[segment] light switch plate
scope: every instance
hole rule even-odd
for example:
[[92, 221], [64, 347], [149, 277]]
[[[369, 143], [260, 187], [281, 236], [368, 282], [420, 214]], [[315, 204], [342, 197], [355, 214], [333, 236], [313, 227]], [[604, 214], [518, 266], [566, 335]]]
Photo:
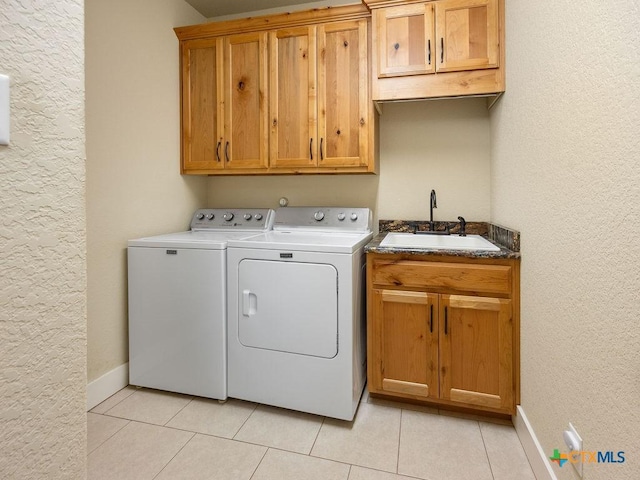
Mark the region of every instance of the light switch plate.
[[9, 84], [9, 76], [0, 74], [0, 145], [9, 145], [10, 129], [10, 110], [9, 91], [10, 93]]

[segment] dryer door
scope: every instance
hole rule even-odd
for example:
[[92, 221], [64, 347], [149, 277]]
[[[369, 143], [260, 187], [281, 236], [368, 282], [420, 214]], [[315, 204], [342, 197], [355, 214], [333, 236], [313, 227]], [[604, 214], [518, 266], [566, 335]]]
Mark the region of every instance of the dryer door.
[[338, 352], [338, 305], [337, 301], [338, 275], [336, 268], [329, 264], [322, 264], [245, 259], [239, 263], [238, 292], [238, 334], [240, 343], [246, 346], [283, 352], [327, 358], [334, 358]]

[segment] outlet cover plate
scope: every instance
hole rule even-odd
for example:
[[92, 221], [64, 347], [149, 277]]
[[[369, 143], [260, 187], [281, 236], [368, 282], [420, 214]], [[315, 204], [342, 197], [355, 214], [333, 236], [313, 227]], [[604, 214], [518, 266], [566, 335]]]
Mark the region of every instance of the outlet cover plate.
[[0, 145], [9, 145], [10, 121], [9, 82], [9, 76], [0, 74]]
[[[583, 476], [583, 463], [582, 459], [583, 443], [582, 437], [578, 433], [574, 426], [569, 422], [569, 428], [568, 432], [572, 433], [575, 439], [577, 439], [577, 445], [574, 445], [573, 452], [578, 452], [573, 455], [571, 463], [580, 478], [584, 477]], [[569, 451], [569, 455], [573, 454]]]

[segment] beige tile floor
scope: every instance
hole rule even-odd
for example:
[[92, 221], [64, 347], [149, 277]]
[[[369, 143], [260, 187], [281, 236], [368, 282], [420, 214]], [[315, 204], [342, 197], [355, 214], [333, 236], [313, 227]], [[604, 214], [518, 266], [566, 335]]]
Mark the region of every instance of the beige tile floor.
[[479, 417], [456, 415], [434, 409], [372, 399], [365, 391], [354, 422], [348, 422], [231, 399], [223, 404], [216, 401], [128, 386], [88, 412], [88, 479], [172, 480], [176, 479], [255, 480], [535, 480], [513, 426]]

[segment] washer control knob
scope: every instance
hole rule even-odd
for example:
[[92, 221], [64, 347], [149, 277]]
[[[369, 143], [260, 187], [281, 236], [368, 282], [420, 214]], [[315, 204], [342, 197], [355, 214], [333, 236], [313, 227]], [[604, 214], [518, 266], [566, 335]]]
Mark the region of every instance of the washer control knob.
[[254, 219], [258, 221], [262, 220], [263, 216], [262, 214], [258, 213], [254, 215]]
[[232, 220], [234, 218], [234, 214], [230, 212], [228, 212], [223, 215], [224, 220], [228, 222]]
[[339, 213], [337, 217], [339, 221], [344, 221], [346, 217], [345, 213], [341, 213], [343, 212]]
[[203, 220], [205, 216], [203, 213], [198, 213], [196, 216], [197, 219], [199, 220]]
[[357, 213], [352, 213], [350, 217], [352, 221], [356, 221], [358, 218], [358, 217]]
[[243, 216], [245, 220], [250, 220], [252, 219], [252, 215], [249, 213], [245, 213], [247, 214], [243, 214], [245, 215]]
[[317, 221], [321, 221], [323, 220], [325, 216], [324, 212], [320, 211], [318, 211], [314, 213], [314, 219]]
[[211, 221], [212, 220], [215, 218], [215, 215], [212, 213], [206, 215], [206, 218]]

